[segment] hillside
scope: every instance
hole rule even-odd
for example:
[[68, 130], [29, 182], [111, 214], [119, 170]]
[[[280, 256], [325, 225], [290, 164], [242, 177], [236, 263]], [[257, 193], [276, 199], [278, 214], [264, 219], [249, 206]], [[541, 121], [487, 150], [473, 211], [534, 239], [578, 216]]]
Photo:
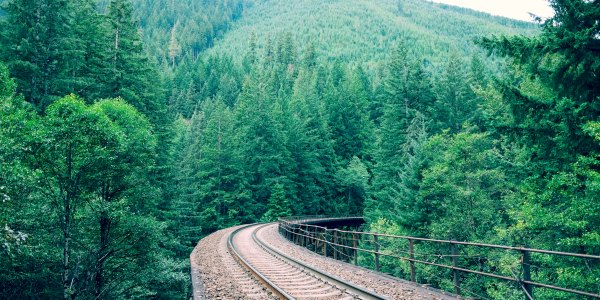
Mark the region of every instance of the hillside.
[[401, 38], [417, 52], [435, 61], [450, 50], [456, 48], [465, 54], [473, 50], [473, 38], [495, 34], [533, 34], [538, 30], [536, 24], [517, 21], [446, 5], [416, 0], [411, 0], [399, 2], [394, 0], [371, 1], [351, 0], [315, 0], [293, 1], [257, 0], [232, 27], [230, 31], [221, 39], [217, 41], [209, 53], [225, 53], [238, 58], [247, 51], [248, 43], [252, 34], [256, 34], [259, 48], [264, 48], [265, 40], [274, 39], [286, 32], [292, 33], [301, 51], [310, 43], [314, 43], [320, 57], [351, 62], [367, 62], [371, 64], [381, 61], [395, 41]]
[[[509, 20], [454, 7], [411, 0], [0, 0], [0, 129], [0, 299], [190, 299], [190, 252], [199, 239], [223, 228], [305, 215], [363, 215], [366, 231], [392, 235], [526, 247], [594, 255], [600, 254], [600, 108], [598, 19], [600, 15], [596, 1], [581, 0], [549, 1], [556, 14], [542, 25]], [[413, 253], [436, 264], [455, 261], [466, 270], [498, 273], [511, 278], [525, 279], [525, 265], [532, 266], [531, 279], [558, 283], [568, 289], [597, 292], [600, 264], [586, 260], [576, 263], [570, 256], [555, 260], [542, 253], [476, 252], [452, 242], [459, 254], [441, 255], [436, 247], [415, 239]], [[462, 295], [481, 299], [522, 300], [521, 285], [480, 279], [461, 274]], [[450, 270], [419, 266], [415, 275], [418, 283], [449, 291], [455, 290]], [[410, 276], [409, 264], [382, 257], [378, 270], [407, 280]], [[381, 239], [367, 241], [387, 253], [406, 253], [406, 243]], [[536, 299], [574, 299], [558, 292], [536, 288]], [[483, 59], [483, 50], [503, 56]]]

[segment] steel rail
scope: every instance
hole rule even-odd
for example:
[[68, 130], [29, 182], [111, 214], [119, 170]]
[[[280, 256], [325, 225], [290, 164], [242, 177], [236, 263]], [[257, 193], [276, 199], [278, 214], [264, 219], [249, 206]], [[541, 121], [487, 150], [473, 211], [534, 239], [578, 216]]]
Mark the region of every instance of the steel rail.
[[295, 259], [269, 246], [256, 235], [258, 231], [266, 226], [273, 224], [272, 222], [261, 226], [255, 229], [252, 234], [253, 240], [266, 251], [272, 255], [281, 259], [294, 267], [302, 269], [325, 282], [333, 285], [342, 290], [344, 290], [361, 298], [361, 299], [374, 300], [389, 299], [377, 294], [362, 287], [349, 283], [338, 277]]
[[233, 231], [229, 236], [227, 245], [234, 258], [258, 280], [267, 288], [273, 292], [279, 299], [290, 300], [294, 300], [296, 299], [284, 291], [257, 270], [238, 252], [237, 248], [233, 242], [233, 239], [236, 234], [243, 230], [256, 225], [257, 224], [250, 224], [239, 228]]
[[[257, 232], [261, 229], [273, 223], [269, 223], [257, 227], [252, 233], [253, 241], [269, 254], [274, 256], [290, 265], [338, 288], [366, 300], [382, 300], [387, 298], [377, 294], [359, 286], [346, 282], [342, 279], [333, 275], [306, 264], [287, 255], [271, 247], [257, 236]], [[239, 228], [233, 231], [228, 238], [228, 247], [234, 258], [260, 282], [271, 291], [280, 299], [296, 299], [286, 292], [252, 266], [239, 252], [233, 240], [236, 234], [243, 230], [259, 224], [251, 224]]]

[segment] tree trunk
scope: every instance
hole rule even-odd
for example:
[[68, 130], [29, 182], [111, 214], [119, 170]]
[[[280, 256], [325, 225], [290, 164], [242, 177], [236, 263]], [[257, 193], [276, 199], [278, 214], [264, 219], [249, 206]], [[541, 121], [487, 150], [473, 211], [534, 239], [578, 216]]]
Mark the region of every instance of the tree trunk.
[[64, 200], [64, 204], [65, 212], [64, 216], [63, 233], [63, 283], [64, 299], [69, 299], [71, 292], [70, 293], [69, 273], [70, 247], [69, 242], [70, 244], [70, 196], [66, 196]]
[[[62, 226], [63, 236], [63, 273], [62, 275], [64, 299], [68, 299], [72, 296], [71, 285], [69, 278], [70, 252], [70, 234], [72, 202], [74, 195], [74, 191], [73, 182], [69, 182], [64, 193], [63, 202], [63, 222]], [[69, 145], [66, 156], [67, 172], [67, 178], [72, 179], [73, 168], [72, 145]]]
[[110, 219], [106, 212], [102, 212], [99, 222], [100, 228], [100, 245], [98, 256], [96, 263], [95, 289], [95, 295], [98, 300], [101, 296], [105, 283], [104, 281], [103, 266], [108, 254], [107, 250], [109, 245]]
[[[104, 276], [104, 263], [109, 255], [110, 254], [108, 250], [109, 246], [109, 237], [111, 222], [110, 218], [106, 211], [102, 211], [100, 217], [99, 221], [100, 231], [100, 241], [96, 264], [95, 285], [95, 293], [96, 299], [100, 299], [104, 288], [105, 283]], [[110, 180], [103, 185], [101, 197], [104, 203], [108, 203], [111, 201], [110, 190]]]

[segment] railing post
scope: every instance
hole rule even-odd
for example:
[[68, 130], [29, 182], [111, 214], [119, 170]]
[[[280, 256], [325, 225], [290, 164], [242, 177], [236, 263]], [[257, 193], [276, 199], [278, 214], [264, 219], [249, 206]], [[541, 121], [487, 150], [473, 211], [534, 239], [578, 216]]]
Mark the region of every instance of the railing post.
[[334, 259], [338, 260], [337, 259], [337, 252], [338, 248], [335, 244], [339, 243], [338, 242], [338, 238], [337, 231], [334, 230], [333, 234], [333, 241], [334, 245], [332, 245], [333, 251], [333, 253]]
[[[523, 277], [523, 281], [531, 281], [530, 262], [530, 255], [529, 251], [525, 250], [522, 250], [522, 259]], [[526, 294], [525, 296], [525, 300], [528, 300], [533, 299], [533, 287], [530, 285], [526, 283], [522, 283]]]
[[293, 241], [292, 239], [291, 230], [291, 226], [289, 226], [289, 223], [287, 223], [285, 229], [286, 237], [288, 241]]
[[375, 271], [379, 271], [379, 248], [378, 239], [377, 235], [373, 234], [374, 243], [375, 267]]
[[354, 262], [355, 265], [358, 266], [357, 255], [358, 257], [357, 242], [357, 237], [356, 233], [352, 233], [353, 239]]
[[318, 253], [319, 241], [318, 242], [319, 237], [318, 234], [318, 230], [315, 226], [314, 231], [313, 241], [314, 245], [314, 252], [317, 253]]
[[[453, 277], [455, 292], [455, 294], [460, 295], [460, 288], [459, 271], [455, 269], [453, 269]], [[457, 251], [456, 244], [452, 243], [451, 245], [452, 263], [453, 268], [457, 268]]]
[[327, 256], [327, 230], [325, 229], [323, 233], [323, 254], [326, 258]]
[[302, 232], [303, 243], [303, 247], [307, 247], [308, 243], [308, 236], [307, 229], [308, 229], [305, 225], [304, 228]]
[[409, 261], [410, 273], [410, 279], [412, 282], [416, 282], [415, 265], [414, 261], [413, 261], [415, 257], [414, 256], [414, 241], [411, 239], [408, 240], [409, 244], [409, 256], [411, 260]]

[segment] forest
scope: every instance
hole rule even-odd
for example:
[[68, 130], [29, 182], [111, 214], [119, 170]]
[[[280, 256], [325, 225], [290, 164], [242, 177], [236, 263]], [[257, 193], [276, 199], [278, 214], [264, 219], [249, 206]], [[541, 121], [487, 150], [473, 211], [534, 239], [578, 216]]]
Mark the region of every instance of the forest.
[[[308, 0], [286, 1], [264, 0], [0, 0], [0, 299], [175, 299], [190, 298], [189, 253], [199, 239], [219, 229], [246, 223], [274, 221], [288, 215], [363, 215], [369, 230], [382, 233], [519, 246], [596, 255], [600, 254], [600, 41], [600, 6], [596, 0], [549, 0], [556, 13], [551, 19], [527, 23], [420, 0]], [[535, 270], [535, 275], [581, 290], [599, 291], [600, 267], [588, 265], [585, 273], [568, 260], [545, 260]], [[522, 299], [519, 289], [484, 279], [464, 282], [464, 288], [488, 299]], [[450, 278], [442, 270], [425, 269], [417, 274], [420, 282], [451, 291]], [[408, 277], [406, 265], [382, 260], [382, 271], [401, 277]], [[539, 289], [539, 299], [576, 299], [568, 295]], [[495, 256], [502, 268], [510, 269], [500, 253]]]

